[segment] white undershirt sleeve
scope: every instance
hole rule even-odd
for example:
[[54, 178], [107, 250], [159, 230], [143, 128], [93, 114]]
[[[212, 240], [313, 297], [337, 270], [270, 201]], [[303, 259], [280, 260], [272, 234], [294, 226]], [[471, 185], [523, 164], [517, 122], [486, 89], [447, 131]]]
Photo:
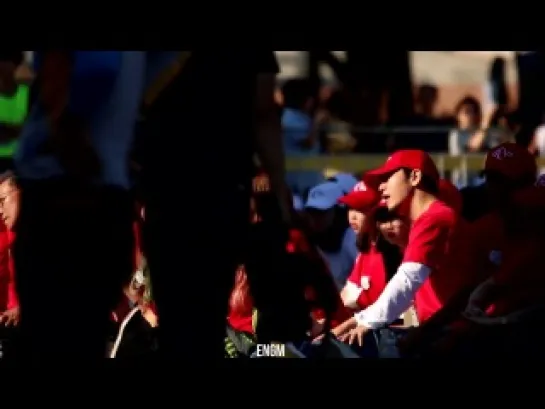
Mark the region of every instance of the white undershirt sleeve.
[[364, 310], [357, 313], [354, 316], [358, 325], [373, 329], [377, 329], [393, 322], [411, 306], [415, 298], [415, 294], [431, 273], [431, 269], [423, 264], [412, 262], [405, 262], [400, 265], [396, 273], [388, 283], [384, 290], [375, 303]]
[[359, 297], [363, 290], [363, 288], [359, 287], [351, 281], [347, 281], [342, 291], [341, 292], [341, 296], [343, 303], [346, 307], [353, 308], [357, 308], [358, 306], [357, 301]]

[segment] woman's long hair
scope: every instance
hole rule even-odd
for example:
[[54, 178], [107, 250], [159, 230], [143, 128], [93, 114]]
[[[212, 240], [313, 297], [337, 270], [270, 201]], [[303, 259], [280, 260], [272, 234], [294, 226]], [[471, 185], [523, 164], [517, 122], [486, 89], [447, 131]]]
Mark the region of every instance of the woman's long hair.
[[366, 224], [366, 229], [357, 239], [357, 246], [359, 251], [363, 253], [368, 252], [373, 244], [377, 251], [382, 255], [386, 276], [386, 280], [388, 281], [393, 277], [402, 261], [402, 252], [399, 247], [388, 242], [380, 233], [378, 227], [378, 222], [394, 217], [383, 208], [373, 210], [367, 217]]

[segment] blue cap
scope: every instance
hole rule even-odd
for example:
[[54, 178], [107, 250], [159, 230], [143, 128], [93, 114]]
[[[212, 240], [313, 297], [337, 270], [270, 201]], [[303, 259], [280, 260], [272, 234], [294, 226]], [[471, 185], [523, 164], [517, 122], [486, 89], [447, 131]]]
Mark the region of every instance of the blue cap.
[[316, 186], [310, 190], [307, 200], [305, 204], [305, 208], [309, 208], [321, 210], [327, 210], [332, 208], [337, 205], [339, 199], [344, 195], [342, 190], [338, 183], [334, 182], [326, 182]]
[[356, 184], [360, 181], [351, 174], [347, 173], [338, 173], [330, 179], [332, 181], [338, 184], [345, 195], [351, 192]]

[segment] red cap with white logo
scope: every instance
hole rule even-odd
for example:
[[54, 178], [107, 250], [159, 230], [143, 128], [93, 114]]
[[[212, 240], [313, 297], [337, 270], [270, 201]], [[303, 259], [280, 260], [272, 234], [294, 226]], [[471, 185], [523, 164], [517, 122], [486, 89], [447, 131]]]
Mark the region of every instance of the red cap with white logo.
[[535, 159], [526, 148], [515, 143], [506, 142], [489, 151], [486, 157], [483, 173], [494, 172], [514, 181], [527, 177], [535, 177], [537, 171], [537, 167]]
[[345, 204], [348, 208], [359, 211], [363, 213], [367, 213], [371, 211], [379, 204], [380, 200], [380, 195], [377, 190], [369, 188], [363, 181], [359, 181], [354, 187], [352, 191], [348, 194], [344, 196], [339, 199], [339, 203]]

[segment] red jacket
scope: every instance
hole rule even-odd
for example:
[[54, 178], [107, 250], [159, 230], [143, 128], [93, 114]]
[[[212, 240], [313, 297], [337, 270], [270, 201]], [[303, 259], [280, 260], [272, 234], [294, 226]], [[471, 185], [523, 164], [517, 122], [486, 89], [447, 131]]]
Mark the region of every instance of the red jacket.
[[12, 255], [10, 250], [14, 239], [14, 233], [11, 232], [0, 222], [0, 312], [17, 307], [19, 304], [15, 288], [14, 265]]

